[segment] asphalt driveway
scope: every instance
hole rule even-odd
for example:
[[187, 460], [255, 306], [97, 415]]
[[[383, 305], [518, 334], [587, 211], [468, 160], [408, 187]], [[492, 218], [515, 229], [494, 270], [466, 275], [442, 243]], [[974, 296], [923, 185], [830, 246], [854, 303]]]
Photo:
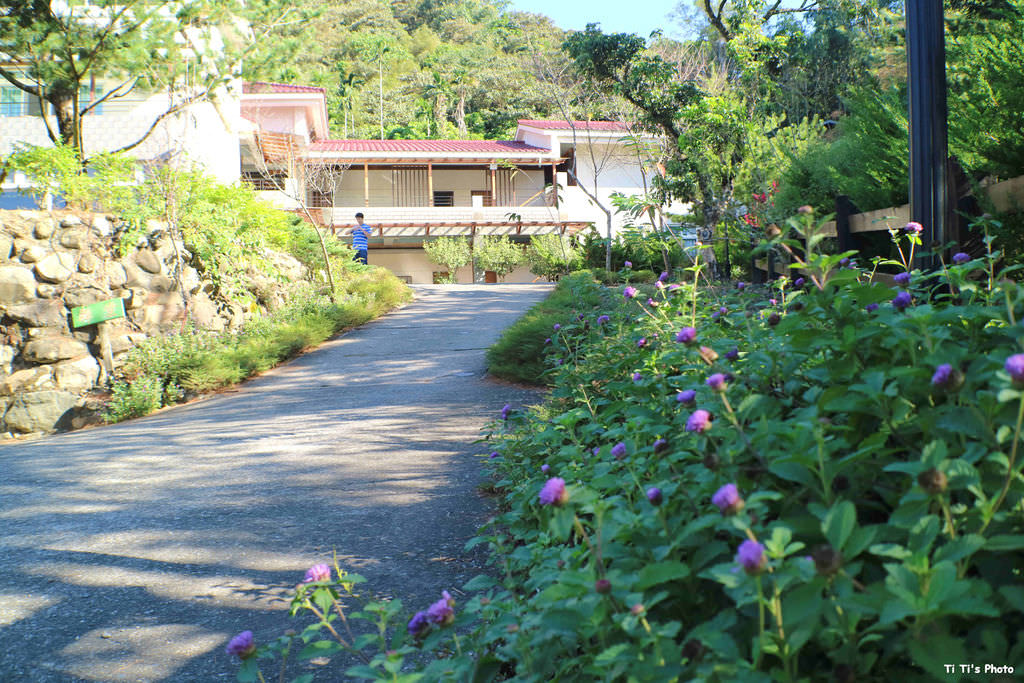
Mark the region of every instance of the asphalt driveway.
[[248, 629], [264, 641], [300, 624], [287, 617], [288, 597], [309, 566], [337, 555], [342, 566], [365, 575], [373, 592], [401, 598], [409, 611], [425, 608], [445, 589], [456, 588], [480, 571], [480, 557], [463, 554], [462, 547], [488, 515], [489, 502], [476, 491], [481, 479], [479, 429], [505, 405], [535, 401], [536, 393], [484, 378], [484, 349], [510, 324], [550, 290], [544, 285], [417, 287], [417, 301], [231, 391], [131, 422], [0, 447], [0, 681], [233, 681], [235, 666], [222, 648], [235, 633]]

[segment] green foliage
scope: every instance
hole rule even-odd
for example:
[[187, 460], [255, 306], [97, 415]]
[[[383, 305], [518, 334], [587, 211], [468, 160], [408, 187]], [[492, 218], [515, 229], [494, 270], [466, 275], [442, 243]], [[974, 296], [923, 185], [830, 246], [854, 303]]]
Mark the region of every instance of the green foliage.
[[302, 47], [271, 59], [244, 62], [247, 79], [307, 83], [326, 87], [333, 137], [379, 138], [382, 113], [385, 138], [508, 138], [518, 118], [540, 118], [558, 115], [558, 107], [536, 74], [535, 59], [559, 62], [558, 46], [563, 33], [545, 16], [515, 11], [494, 0], [447, 0], [443, 2], [372, 2], [368, 0], [340, 3], [323, 3], [313, 0], [292, 3], [298, 10], [313, 10], [317, 16], [304, 23], [283, 23], [270, 34], [276, 42]]
[[520, 245], [513, 243], [508, 236], [483, 236], [475, 241], [473, 247], [473, 256], [478, 269], [495, 272], [501, 281], [525, 259], [524, 250]]
[[461, 237], [441, 237], [428, 241], [424, 241], [423, 247], [428, 259], [434, 263], [447, 268], [449, 275], [442, 284], [453, 284], [457, 282], [457, 269], [467, 265], [473, 260], [468, 239]]
[[558, 336], [552, 327], [557, 323], [565, 324], [581, 315], [588, 319], [597, 318], [593, 313], [608, 302], [608, 294], [595, 283], [593, 275], [587, 271], [580, 271], [561, 278], [553, 291], [546, 299], [530, 308], [521, 318], [503, 332], [501, 338], [487, 350], [488, 371], [493, 375], [505, 379], [532, 384], [550, 383], [550, 377], [544, 358], [546, 340]]
[[[626, 262], [631, 262], [633, 269], [660, 273], [666, 269], [666, 256], [669, 268], [676, 268], [684, 264], [689, 264], [689, 260], [680, 246], [672, 237], [659, 232], [637, 227], [626, 227], [617, 233], [612, 242], [611, 260], [612, 268], [618, 271], [624, 268]], [[596, 230], [592, 229], [584, 234], [583, 247], [586, 257], [586, 264], [591, 268], [604, 270], [607, 239], [598, 234]]]
[[950, 148], [968, 169], [1009, 177], [1024, 174], [1024, 46], [1020, 39], [1024, 32], [1024, 0], [1008, 0], [1006, 9], [996, 11], [995, 16], [952, 15], [947, 36], [950, 124]]
[[583, 250], [575, 239], [553, 234], [533, 236], [526, 253], [526, 260], [532, 273], [545, 278], [549, 281], [556, 281], [561, 277], [584, 266], [584, 257]]
[[143, 415], [165, 405], [171, 405], [185, 398], [237, 383], [256, 373], [262, 372], [346, 329], [363, 324], [408, 301], [412, 295], [406, 286], [386, 270], [378, 268], [366, 268], [349, 274], [339, 289], [335, 303], [306, 285], [297, 285], [285, 307], [249, 322], [236, 332], [219, 335], [195, 330], [145, 340], [129, 352], [114, 390], [107, 414], [108, 421], [115, 422]]
[[849, 195], [856, 206], [864, 211], [904, 204], [907, 198], [908, 168], [908, 126], [905, 97], [899, 90], [894, 89], [881, 93], [860, 92], [850, 100], [851, 114], [841, 120], [834, 137], [808, 142], [802, 154], [794, 155], [790, 166], [783, 172], [774, 210], [769, 215], [774, 219], [794, 213], [799, 206], [809, 204], [821, 213], [833, 212], [835, 197], [841, 194]]
[[[604, 308], [609, 322], [564, 317], [547, 353], [555, 384], [544, 407], [510, 414], [491, 428], [487, 446], [505, 510], [469, 545], [488, 544], [496, 572], [470, 581], [454, 622], [459, 644], [447, 627], [432, 627], [424, 640], [374, 644], [354, 675], [380, 681], [389, 670], [428, 680], [486, 680], [496, 672], [514, 680], [708, 680], [779, 681], [818, 680], [824, 673], [845, 680], [945, 680], [950, 661], [1024, 666], [1024, 614], [1019, 569], [1024, 558], [1024, 438], [1024, 384], [1010, 376], [1008, 359], [1022, 353], [1024, 291], [992, 270], [999, 253], [931, 273], [911, 272], [906, 307], [889, 303], [901, 291], [876, 281], [873, 270], [839, 268], [841, 255], [820, 255], [814, 220], [803, 217], [777, 239], [796, 251], [806, 284], [783, 279], [773, 291], [699, 290], [686, 285], [656, 293], [656, 308], [638, 296]], [[683, 325], [697, 329], [694, 344], [674, 340]], [[689, 388], [696, 394], [689, 406], [676, 393]]]
[[131, 205], [133, 192], [129, 183], [134, 181], [134, 172], [137, 164], [136, 160], [125, 154], [100, 154], [93, 157], [87, 173], [74, 147], [60, 144], [50, 147], [21, 144], [7, 158], [9, 172], [21, 171], [32, 185], [20, 191], [31, 194], [40, 200], [46, 195], [63, 198], [71, 209], [118, 211]]

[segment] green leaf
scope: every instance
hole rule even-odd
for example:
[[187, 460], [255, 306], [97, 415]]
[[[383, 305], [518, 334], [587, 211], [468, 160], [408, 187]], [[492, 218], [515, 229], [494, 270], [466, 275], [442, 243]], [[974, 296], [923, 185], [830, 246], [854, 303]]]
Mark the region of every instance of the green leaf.
[[967, 534], [947, 543], [938, 549], [933, 556], [933, 562], [938, 563], [943, 561], [954, 562], [968, 556], [972, 555], [984, 545], [986, 540], [983, 536], [976, 534]]
[[892, 543], [883, 543], [870, 546], [869, 552], [874, 555], [884, 557], [889, 557], [897, 559], [905, 559], [913, 554], [907, 549], [900, 545]]
[[567, 539], [572, 530], [574, 524], [575, 514], [573, 509], [569, 507], [559, 507], [554, 509], [549, 526], [549, 531], [556, 539], [563, 540]]
[[996, 535], [987, 539], [985, 543], [985, 549], [994, 552], [1015, 551], [1024, 549], [1024, 535]]
[[597, 666], [608, 666], [624, 652], [628, 650], [630, 646], [628, 643], [619, 643], [608, 648], [598, 654], [594, 661]]
[[463, 589], [467, 591], [479, 591], [494, 587], [498, 585], [493, 577], [486, 575], [478, 575], [472, 579], [463, 586]]
[[848, 501], [842, 501], [832, 506], [822, 524], [822, 531], [834, 549], [841, 550], [853, 531], [856, 524], [856, 509], [853, 503]]
[[251, 683], [258, 680], [259, 668], [255, 657], [251, 657], [242, 661], [240, 669], [236, 674], [236, 680], [240, 683]]
[[634, 590], [644, 590], [653, 586], [672, 581], [687, 578], [690, 574], [689, 566], [677, 561], [665, 561], [647, 565], [640, 572], [634, 586]]

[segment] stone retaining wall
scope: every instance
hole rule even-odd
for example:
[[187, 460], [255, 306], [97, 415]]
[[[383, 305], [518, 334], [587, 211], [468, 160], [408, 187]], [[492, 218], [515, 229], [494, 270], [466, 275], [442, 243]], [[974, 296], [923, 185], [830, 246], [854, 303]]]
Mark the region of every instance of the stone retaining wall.
[[[181, 330], [188, 319], [200, 328], [218, 331], [237, 328], [255, 311], [251, 305], [218, 299], [214, 287], [189, 264], [190, 254], [158, 223], [150, 223], [146, 234], [121, 258], [115, 250], [122, 225], [110, 216], [66, 212], [0, 211], [0, 433], [25, 434], [78, 427], [97, 419], [96, 389], [106, 384], [98, 325], [71, 328], [71, 308], [114, 298], [123, 298], [127, 317], [104, 323], [104, 332], [115, 361], [143, 338]], [[288, 283], [305, 277], [303, 265], [289, 255], [266, 251], [264, 257], [274, 275], [252, 267], [246, 283], [261, 309], [273, 309], [285, 301]]]

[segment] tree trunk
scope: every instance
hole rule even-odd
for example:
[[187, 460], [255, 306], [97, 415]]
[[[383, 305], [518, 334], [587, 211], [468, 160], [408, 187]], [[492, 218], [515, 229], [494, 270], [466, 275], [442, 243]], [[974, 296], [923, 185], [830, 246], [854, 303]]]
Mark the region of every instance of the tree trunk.
[[447, 99], [444, 93], [438, 93], [435, 98], [433, 110], [434, 119], [438, 126], [438, 130], [440, 131], [443, 122], [447, 120]]
[[78, 151], [80, 156], [82, 152], [77, 120], [74, 94], [58, 91], [51, 91], [47, 96], [46, 100], [54, 107], [60, 137], [62, 144], [75, 147]]
[[465, 108], [466, 100], [464, 91], [460, 91], [459, 97], [455, 112], [457, 126], [461, 138], [465, 138], [468, 134], [468, 130], [465, 119]]

